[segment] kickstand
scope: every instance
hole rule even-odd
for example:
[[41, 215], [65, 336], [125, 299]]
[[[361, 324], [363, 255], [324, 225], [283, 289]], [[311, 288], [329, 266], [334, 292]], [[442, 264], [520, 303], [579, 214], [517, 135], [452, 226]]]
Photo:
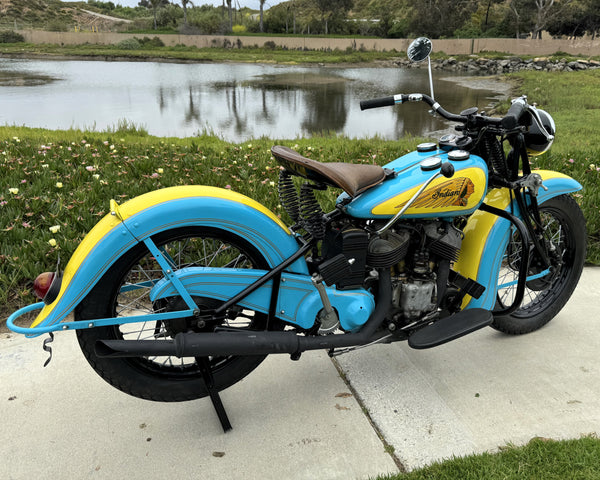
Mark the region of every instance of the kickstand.
[[229, 420], [218, 391], [214, 386], [214, 381], [208, 357], [196, 357], [196, 361], [199, 367], [211, 400], [224, 432], [225, 433], [233, 428]]

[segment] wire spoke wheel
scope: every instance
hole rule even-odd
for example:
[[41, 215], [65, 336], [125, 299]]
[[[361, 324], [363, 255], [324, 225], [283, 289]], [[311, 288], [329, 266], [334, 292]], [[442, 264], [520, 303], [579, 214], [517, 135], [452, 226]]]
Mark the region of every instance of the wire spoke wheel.
[[[163, 321], [152, 320], [76, 331], [84, 355], [97, 373], [118, 389], [137, 397], [161, 401], [179, 401], [202, 397], [208, 394], [198, 362], [194, 357], [179, 358], [172, 356], [161, 356], [109, 359], [97, 357], [94, 352], [95, 342], [100, 339], [135, 340], [162, 340], [174, 338], [178, 333], [193, 332], [209, 332], [218, 327], [252, 330], [264, 330], [267, 325], [267, 315], [233, 306], [217, 320], [207, 321], [194, 316]], [[107, 272], [76, 310], [76, 320], [111, 317], [115, 318], [186, 310], [189, 308], [180, 296], [152, 302], [149, 295], [153, 287], [164, 275], [157, 261], [141, 243], [120, 258]], [[192, 267], [245, 268], [268, 269], [268, 263], [252, 245], [229, 232], [211, 228], [189, 227], [163, 232], [155, 236], [153, 240], [173, 270]], [[237, 382], [259, 365], [266, 356], [225, 356], [208, 358], [216, 389], [221, 390]], [[222, 303], [212, 298], [192, 297], [199, 311], [213, 310]]]
[[[551, 261], [550, 272], [544, 275], [546, 267], [536, 253], [530, 260], [528, 275], [524, 297], [519, 308], [509, 315], [496, 314], [492, 326], [497, 329], [506, 333], [515, 334], [527, 333], [536, 330], [548, 322], [559, 312], [570, 297], [580, 277], [585, 258], [586, 246], [586, 237], [585, 220], [577, 204], [570, 196], [563, 195], [553, 198], [540, 205], [540, 215], [542, 222], [543, 236]], [[513, 230], [503, 257], [498, 280], [497, 310], [512, 305], [516, 294], [519, 271], [521, 267], [522, 251], [521, 239], [517, 232]]]

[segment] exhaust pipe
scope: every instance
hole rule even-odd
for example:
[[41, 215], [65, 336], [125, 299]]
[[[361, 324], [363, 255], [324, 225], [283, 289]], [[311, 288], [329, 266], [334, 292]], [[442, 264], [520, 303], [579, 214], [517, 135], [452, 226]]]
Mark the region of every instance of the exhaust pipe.
[[111, 358], [157, 356], [195, 357], [241, 355], [263, 355], [281, 353], [296, 355], [309, 350], [342, 348], [363, 345], [378, 340], [388, 333], [374, 334], [388, 312], [392, 297], [390, 270], [380, 270], [379, 292], [376, 307], [360, 332], [340, 335], [312, 336], [301, 336], [293, 332], [279, 331], [252, 331], [196, 333], [179, 333], [171, 340], [98, 340], [95, 345], [95, 352], [98, 357]]

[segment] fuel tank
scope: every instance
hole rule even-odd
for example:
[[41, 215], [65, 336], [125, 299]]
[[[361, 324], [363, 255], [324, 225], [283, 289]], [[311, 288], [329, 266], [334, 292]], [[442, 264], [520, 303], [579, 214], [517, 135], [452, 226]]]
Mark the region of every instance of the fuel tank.
[[[463, 150], [454, 150], [447, 152], [436, 148], [434, 143], [427, 149], [419, 145], [419, 151], [414, 151], [391, 162], [383, 167], [397, 172], [395, 176], [366, 191], [348, 203], [344, 208], [349, 215], [358, 218], [390, 218], [403, 208], [407, 203], [430, 178], [440, 171], [441, 164], [449, 161], [454, 167], [455, 173], [450, 179], [440, 175], [430, 183], [403, 215], [404, 218], [450, 217], [471, 214], [482, 204], [487, 190], [488, 170], [485, 161], [480, 157]], [[349, 199], [345, 193], [338, 198], [338, 202]]]

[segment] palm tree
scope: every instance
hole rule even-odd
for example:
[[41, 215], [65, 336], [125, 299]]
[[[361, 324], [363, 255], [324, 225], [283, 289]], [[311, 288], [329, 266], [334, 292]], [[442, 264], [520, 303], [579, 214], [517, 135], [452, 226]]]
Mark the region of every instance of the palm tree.
[[265, 4], [266, 0], [259, 0], [260, 4], [260, 31], [261, 33], [264, 32], [263, 16], [263, 12], [264, 2]]
[[154, 24], [154, 28], [156, 31], [157, 27], [157, 9], [161, 6], [162, 0], [149, 0], [151, 6], [153, 11]]
[[233, 24], [232, 15], [232, 0], [226, 0], [227, 6], [228, 6], [229, 18], [229, 30], [231, 33]]
[[192, 0], [181, 0], [181, 2], [183, 10], [184, 15], [183, 20], [184, 22], [184, 26], [187, 26], [187, 5], [188, 3], [192, 5], [193, 7], [193, 3], [190, 1]]

